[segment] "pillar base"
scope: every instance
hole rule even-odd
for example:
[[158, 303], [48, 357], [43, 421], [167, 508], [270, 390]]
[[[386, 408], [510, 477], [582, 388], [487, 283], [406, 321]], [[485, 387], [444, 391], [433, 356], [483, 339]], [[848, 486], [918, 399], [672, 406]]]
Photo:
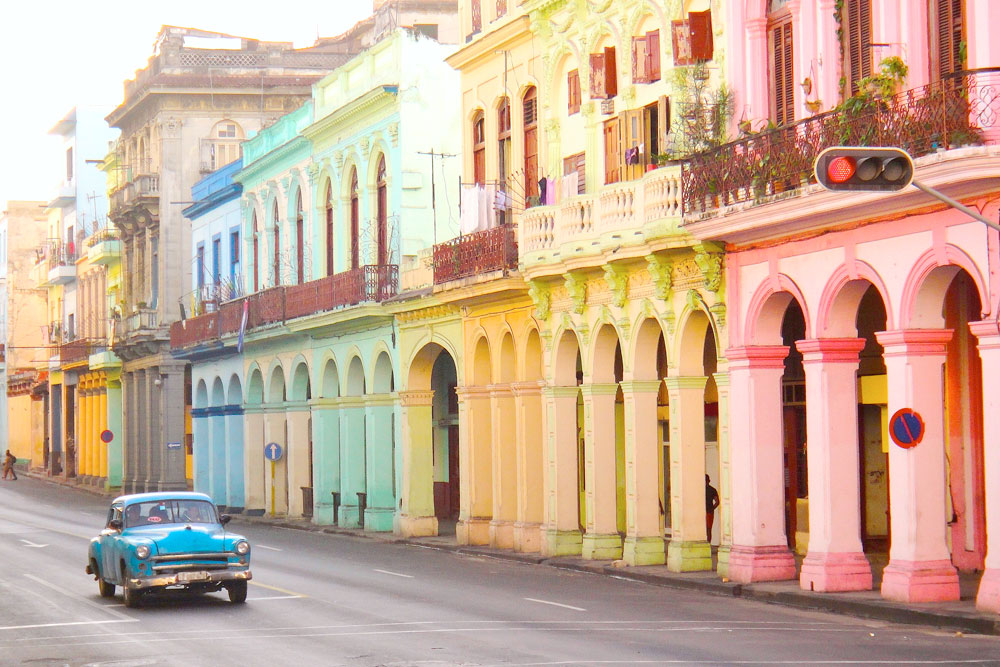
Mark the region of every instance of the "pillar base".
[[544, 532], [544, 538], [541, 544], [542, 550], [542, 555], [549, 557], [570, 556], [579, 556], [582, 552], [582, 534], [579, 530], [563, 531], [552, 529], [546, 529]]
[[981, 579], [976, 599], [976, 608], [981, 611], [987, 611], [996, 613], [1000, 613], [1000, 569], [987, 568], [984, 573]]
[[398, 532], [402, 537], [409, 538], [434, 536], [438, 535], [438, 519], [434, 516], [420, 516], [401, 514], [398, 519]]
[[735, 545], [731, 548], [729, 560], [729, 577], [732, 581], [743, 583], [790, 580], [796, 578], [796, 568], [794, 559], [792, 554], [786, 546], [766, 546], [748, 547]]
[[146, 485], [150, 490], [157, 491], [188, 491], [188, 486], [186, 480], [184, 481], [168, 481], [150, 482]]
[[643, 537], [629, 536], [625, 539], [623, 551], [623, 560], [630, 565], [636, 566], [649, 565], [663, 565], [666, 559], [663, 537]]
[[911, 603], [945, 601], [956, 601], [960, 599], [959, 581], [956, 569], [949, 560], [920, 561], [891, 560], [884, 570], [881, 591], [882, 597], [894, 601]]
[[479, 545], [484, 546], [489, 545], [490, 541], [489, 519], [479, 518], [468, 518], [459, 520], [456, 525], [456, 535], [457, 543], [461, 545]]
[[717, 560], [716, 571], [719, 576], [725, 578], [729, 578], [730, 574], [730, 557], [731, 545], [719, 545], [717, 552]]
[[711, 546], [707, 541], [686, 541], [672, 540], [668, 543], [666, 562], [668, 570], [675, 572], [712, 571]]
[[502, 520], [492, 520], [489, 524], [489, 543], [491, 547], [502, 549], [514, 549], [514, 526], [513, 522]]
[[519, 552], [539, 552], [541, 547], [541, 527], [539, 523], [514, 522], [513, 533], [514, 551]]
[[368, 508], [365, 512], [365, 532], [388, 532], [392, 531], [395, 513], [393, 508]]
[[804, 590], [823, 592], [867, 591], [872, 589], [872, 576], [870, 564], [862, 552], [834, 553], [819, 553], [809, 552], [803, 561], [800, 573], [800, 587]]
[[599, 560], [617, 560], [622, 558], [622, 539], [620, 535], [616, 533], [612, 534], [600, 534], [584, 533], [582, 540], [582, 557], [586, 559]]

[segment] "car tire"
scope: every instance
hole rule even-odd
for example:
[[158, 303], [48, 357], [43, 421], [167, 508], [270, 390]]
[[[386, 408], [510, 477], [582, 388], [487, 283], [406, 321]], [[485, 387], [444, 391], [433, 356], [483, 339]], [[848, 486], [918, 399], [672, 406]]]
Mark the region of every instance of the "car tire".
[[247, 596], [247, 582], [244, 580], [238, 580], [232, 582], [227, 585], [227, 589], [230, 601], [232, 603], [240, 604], [245, 603]]
[[116, 588], [115, 585], [104, 580], [98, 572], [98, 580], [99, 590], [101, 597], [108, 598], [114, 597]]
[[122, 580], [123, 602], [126, 608], [137, 608], [140, 603], [141, 594], [138, 590], [130, 588], [127, 583], [128, 578], [126, 569], [123, 564], [122, 569]]

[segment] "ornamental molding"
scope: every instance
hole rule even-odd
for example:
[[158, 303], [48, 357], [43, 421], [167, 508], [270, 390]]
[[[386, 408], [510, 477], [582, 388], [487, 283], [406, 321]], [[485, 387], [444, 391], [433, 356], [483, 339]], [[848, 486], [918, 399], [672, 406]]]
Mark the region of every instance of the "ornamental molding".
[[655, 287], [655, 294], [657, 298], [669, 303], [673, 295], [673, 270], [672, 263], [660, 256], [655, 254], [650, 254], [645, 257], [647, 264], [647, 269], [651, 279]]
[[551, 314], [551, 303], [552, 297], [551, 288], [547, 285], [537, 280], [533, 280], [529, 282], [529, 288], [528, 293], [535, 306], [535, 316], [540, 320], [548, 320]]
[[717, 251], [703, 246], [697, 250], [694, 260], [702, 274], [705, 287], [714, 294], [718, 294], [722, 290], [723, 282], [723, 268], [724, 264], [722, 252]]
[[573, 304], [573, 311], [578, 314], [582, 314], [586, 308], [587, 294], [587, 284], [586, 277], [581, 274], [573, 272], [567, 272], [565, 278], [565, 286], [568, 294]]
[[391, 145], [394, 147], [398, 147], [399, 143], [399, 122], [393, 122], [388, 125], [387, 129], [390, 140]]
[[604, 272], [604, 279], [611, 292], [611, 303], [619, 308], [624, 308], [627, 301], [627, 293], [629, 276], [627, 270], [620, 266], [616, 266], [612, 264], [606, 264], [603, 266]]
[[460, 315], [461, 311], [459, 307], [448, 304], [442, 304], [410, 311], [404, 311], [397, 314], [398, 320], [402, 323], [408, 323], [450, 317], [456, 317]]

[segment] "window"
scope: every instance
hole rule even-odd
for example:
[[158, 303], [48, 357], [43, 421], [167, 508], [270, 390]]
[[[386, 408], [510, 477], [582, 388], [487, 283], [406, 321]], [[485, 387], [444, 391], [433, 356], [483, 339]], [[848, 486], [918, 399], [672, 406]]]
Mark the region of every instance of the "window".
[[507, 11], [507, 0], [496, 0], [496, 16], [498, 19], [506, 15]]
[[791, 14], [786, 7], [768, 16], [768, 46], [770, 57], [770, 116], [775, 125], [782, 125], [794, 121], [794, 98], [793, 45]]
[[297, 284], [301, 284], [305, 282], [304, 259], [304, 216], [301, 189], [297, 192], [296, 205], [296, 258]]
[[205, 263], [205, 248], [203, 243], [199, 243], [197, 248], [196, 261], [196, 272], [197, 276], [196, 281], [197, 288], [200, 290], [204, 287]]
[[568, 73], [567, 78], [567, 90], [568, 114], [572, 115], [581, 111], [581, 93], [579, 71], [577, 68]]
[[209, 139], [202, 141], [202, 172], [214, 171], [237, 160], [241, 157], [241, 143], [243, 139], [243, 130], [238, 124], [232, 121], [221, 121], [214, 126]]
[[710, 9], [702, 12], [689, 12], [687, 19], [672, 22], [671, 31], [674, 60], [674, 65], [689, 65], [713, 59], [714, 47]]
[[660, 80], [661, 75], [660, 68], [660, 51], [659, 30], [647, 32], [643, 37], [633, 37], [632, 70], [633, 82], [638, 83], [650, 83]]
[[481, 0], [470, 0], [471, 20], [471, 33], [468, 38], [480, 32], [482, 28], [482, 23]]
[[377, 196], [376, 208], [377, 214], [376, 218], [377, 228], [377, 246], [376, 250], [377, 258], [377, 265], [382, 266], [389, 264], [388, 241], [387, 200], [387, 182], [386, 165], [384, 155], [379, 157], [376, 180]]
[[273, 223], [273, 269], [272, 273], [274, 286], [280, 285], [281, 278], [280, 273], [280, 237], [279, 214], [277, 201], [274, 201], [272, 219]]
[[[511, 174], [511, 113], [509, 99], [505, 97], [501, 100], [497, 113], [498, 137], [498, 189], [503, 192], [507, 192], [509, 188], [509, 181]], [[498, 207], [497, 214], [497, 224], [507, 224], [509, 214], [506, 207]]]
[[239, 246], [239, 233], [237, 229], [230, 232], [230, 282], [235, 284], [237, 276], [239, 272], [240, 253]]
[[603, 53], [590, 54], [591, 78], [591, 97], [595, 99], [611, 99], [617, 95], [617, 72], [615, 47], [605, 47]]
[[483, 113], [480, 110], [474, 118], [473, 123], [473, 167], [475, 183], [481, 185], [485, 183], [485, 126]]
[[525, 181], [524, 192], [526, 201], [533, 197], [537, 197], [539, 193], [538, 180], [538, 151], [537, 128], [537, 95], [535, 87], [529, 87], [523, 98], [524, 156], [524, 177]]
[[218, 138], [237, 138], [237, 127], [235, 123], [220, 123], [218, 126], [218, 132], [217, 134]]
[[212, 284], [217, 287], [221, 281], [221, 238], [215, 237], [212, 242]]
[[358, 180], [356, 168], [352, 168], [350, 190], [350, 213], [351, 235], [350, 243], [351, 245], [351, 269], [355, 269], [360, 268], [359, 259], [359, 203]]
[[73, 148], [69, 147], [66, 152], [66, 181], [73, 181], [74, 171]]
[[931, 73], [934, 78], [939, 79], [947, 75], [965, 68], [966, 64], [963, 52], [965, 48], [964, 0], [930, 0], [930, 30], [931, 42], [929, 52], [931, 63]]
[[253, 289], [255, 293], [260, 290], [260, 273], [259, 269], [261, 261], [260, 252], [260, 244], [258, 220], [255, 212], [253, 212], [252, 217], [253, 260]]
[[586, 186], [585, 153], [582, 152], [563, 159], [563, 177], [575, 174], [577, 181], [577, 194], [584, 194], [586, 191]]
[[155, 236], [150, 239], [151, 259], [150, 266], [151, 288], [151, 292], [150, 307], [156, 308], [158, 300], [158, 282], [159, 278], [158, 265], [158, 236]]
[[621, 145], [621, 134], [620, 119], [617, 117], [604, 122], [604, 143], [605, 165], [605, 184], [609, 184], [617, 182], [621, 179], [620, 169], [620, 164], [622, 160], [620, 153]]
[[843, 4], [841, 22], [844, 29], [844, 51], [843, 73], [847, 83], [845, 94], [848, 97], [858, 92], [858, 80], [871, 75], [872, 71], [871, 46], [871, 0], [845, 0]]
[[326, 188], [325, 220], [326, 222], [326, 275], [330, 276], [334, 274], [334, 227], [333, 204], [333, 188], [332, 183], [328, 178]]

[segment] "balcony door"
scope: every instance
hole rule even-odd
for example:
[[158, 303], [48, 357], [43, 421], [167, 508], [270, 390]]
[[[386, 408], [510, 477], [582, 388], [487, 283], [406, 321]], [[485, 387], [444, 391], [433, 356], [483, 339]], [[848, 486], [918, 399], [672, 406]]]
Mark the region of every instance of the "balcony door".
[[389, 264], [387, 205], [387, 180], [384, 154], [379, 160], [377, 172], [377, 265], [381, 267]]
[[352, 168], [350, 191], [350, 243], [351, 261], [350, 268], [355, 269], [359, 268], [359, 203], [358, 180], [356, 168]]
[[934, 79], [940, 79], [952, 73], [966, 69], [966, 45], [964, 13], [964, 0], [929, 0], [929, 13], [931, 42], [929, 52], [931, 74]]
[[304, 260], [304, 216], [301, 190], [298, 191], [296, 203], [296, 258], [297, 284], [301, 284], [305, 282]]
[[769, 89], [770, 117], [775, 125], [783, 125], [794, 121], [794, 86], [792, 16], [786, 5], [787, 0], [771, 0], [767, 26], [769, 62]]

